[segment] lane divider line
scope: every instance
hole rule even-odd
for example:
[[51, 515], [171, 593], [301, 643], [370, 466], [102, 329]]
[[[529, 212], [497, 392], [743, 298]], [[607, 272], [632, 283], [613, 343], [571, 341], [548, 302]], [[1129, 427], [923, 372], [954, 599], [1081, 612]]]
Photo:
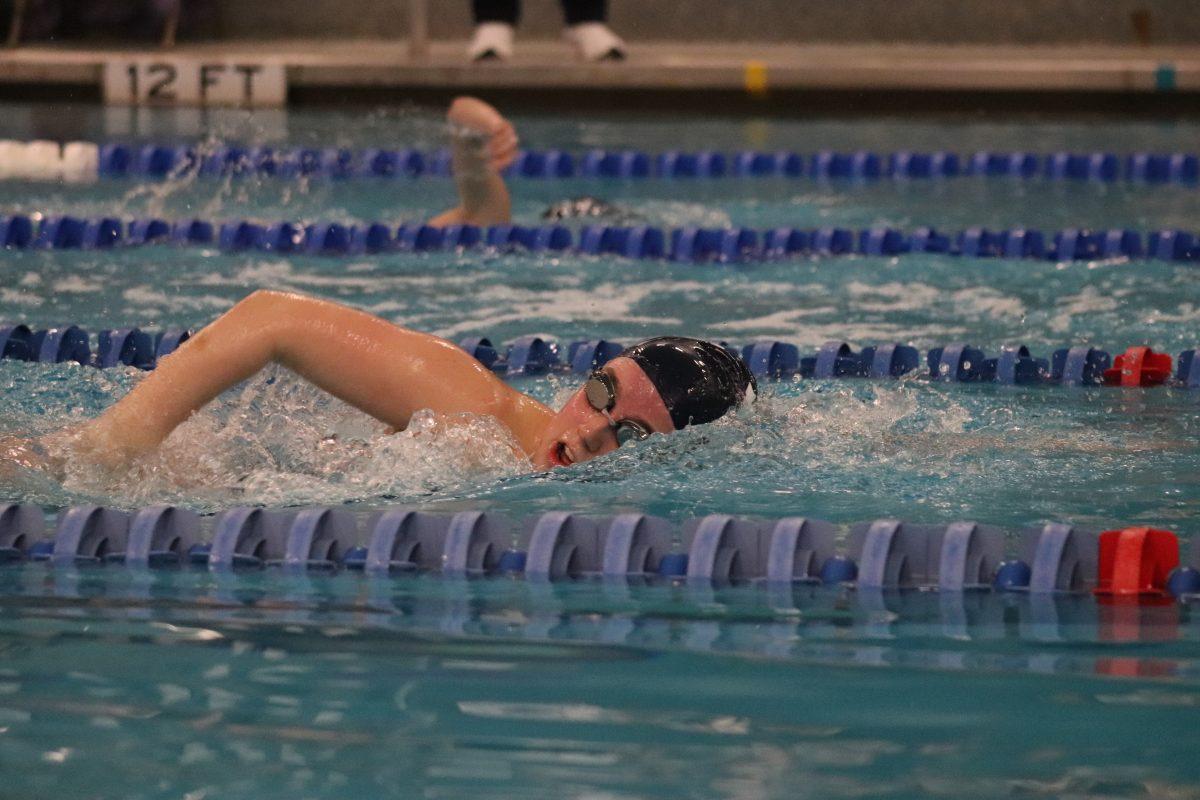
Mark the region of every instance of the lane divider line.
[[[579, 152], [550, 148], [521, 150], [504, 174], [512, 178], [545, 179], [635, 179], [806, 178], [830, 183], [970, 177], [1110, 183], [1123, 180], [1134, 184], [1196, 186], [1200, 181], [1200, 157], [1192, 152], [1087, 152], [977, 151], [965, 154], [947, 150], [886, 152], [821, 150], [813, 152], [743, 150], [732, 152], [714, 150], [649, 152], [630, 149], [594, 149]], [[447, 178], [452, 174], [449, 149], [239, 146], [235, 144], [110, 143], [0, 140], [0, 180], [89, 182], [101, 179], [167, 179], [195, 175], [203, 179], [227, 176], [318, 180]], [[744, 89], [759, 97], [769, 92], [767, 64], [753, 61], [744, 64]], [[1159, 91], [1174, 91], [1177, 79], [1174, 65], [1164, 62], [1152, 76]]]
[[[803, 353], [797, 345], [780, 340], [762, 339], [740, 346], [719, 342], [734, 356], [744, 361], [753, 375], [767, 380], [922, 377], [934, 382], [1018, 385], [1104, 386], [1130, 388], [1171, 387], [1200, 389], [1200, 347], [1182, 351], [1177, 359], [1146, 346], [1131, 346], [1114, 358], [1108, 351], [1085, 345], [1058, 348], [1046, 357], [1034, 355], [1026, 344], [1007, 344], [991, 354], [964, 341], [934, 347], [924, 352], [901, 342], [876, 344], [856, 350], [845, 341], [828, 341], [815, 352]], [[43, 363], [74, 363], [101, 368], [124, 366], [148, 370], [185, 343], [195, 332], [184, 329], [166, 329], [153, 333], [136, 326], [99, 331], [94, 350], [90, 334], [75, 324], [39, 329], [23, 324], [0, 324], [0, 358]], [[504, 347], [485, 337], [465, 337], [457, 344], [491, 370], [510, 378], [533, 377], [554, 373], [587, 374], [621, 354], [624, 344], [601, 338], [571, 341], [564, 350], [555, 340], [537, 335], [519, 336]]]
[[127, 512], [94, 505], [73, 506], [59, 513], [48, 535], [40, 506], [0, 504], [0, 561], [42, 561], [56, 567], [97, 564], [218, 570], [277, 568], [296, 571], [349, 569], [379, 576], [416, 571], [475, 576], [520, 574], [531, 580], [625, 579], [676, 580], [708, 584], [749, 583], [770, 587], [800, 584], [850, 584], [860, 592], [927, 589], [952, 594], [967, 592], [1025, 592], [1037, 595], [1092, 594], [1102, 603], [1160, 603], [1200, 596], [1200, 560], [1200, 538], [1193, 538], [1186, 554], [1175, 532], [1147, 527], [1124, 527], [1097, 533], [1060, 522], [1034, 526], [1009, 536], [1000, 528], [971, 521], [927, 525], [886, 518], [840, 526], [802, 515], [762, 520], [721, 514], [685, 519], [678, 525], [648, 514], [630, 513], [599, 517], [557, 510], [521, 522], [488, 510], [438, 514], [399, 506], [374, 514], [356, 514], [335, 506], [276, 511], [253, 507], [231, 508], [206, 519], [184, 508], [161, 504]]
[[1026, 228], [997, 230], [976, 226], [949, 233], [925, 226], [906, 230], [881, 226], [864, 229], [779, 227], [771, 229], [628, 226], [588, 225], [576, 232], [564, 225], [498, 225], [484, 228], [468, 225], [453, 225], [439, 228], [420, 223], [393, 225], [381, 222], [354, 223], [277, 221], [268, 223], [237, 218], [221, 222], [198, 219], [168, 220], [160, 218], [125, 219], [115, 216], [92, 218], [34, 213], [0, 217], [0, 249], [102, 249], [120, 246], [167, 245], [214, 246], [225, 252], [258, 251], [287, 255], [356, 256], [366, 254], [484, 249], [509, 252], [562, 253], [682, 262], [736, 263], [836, 256], [897, 256], [922, 253], [961, 257], [1067, 261], [1130, 260], [1200, 261], [1200, 237], [1188, 230], [1162, 229], [1145, 234], [1131, 229], [1090, 230], [1086, 228], [1067, 228], [1052, 232]]

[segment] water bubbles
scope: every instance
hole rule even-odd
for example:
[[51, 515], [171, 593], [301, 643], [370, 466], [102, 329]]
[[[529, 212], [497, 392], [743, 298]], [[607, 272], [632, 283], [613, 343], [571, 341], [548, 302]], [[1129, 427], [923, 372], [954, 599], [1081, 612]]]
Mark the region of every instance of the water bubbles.
[[52, 450], [65, 462], [64, 490], [125, 507], [167, 502], [214, 509], [236, 504], [292, 505], [392, 498], [417, 498], [521, 473], [525, 467], [509, 431], [492, 418], [478, 415], [438, 416], [427, 410], [415, 413], [407, 429], [396, 433], [278, 367], [269, 370], [192, 416], [175, 430], [157, 451], [115, 469], [104, 469], [74, 454], [70, 435], [53, 440]]

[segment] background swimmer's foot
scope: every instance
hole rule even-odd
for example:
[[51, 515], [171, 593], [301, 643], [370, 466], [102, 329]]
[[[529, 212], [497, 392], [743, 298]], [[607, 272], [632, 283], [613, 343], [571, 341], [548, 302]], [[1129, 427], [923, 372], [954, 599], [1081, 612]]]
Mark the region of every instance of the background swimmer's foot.
[[472, 39], [468, 47], [468, 55], [471, 60], [476, 62], [487, 61], [501, 61], [511, 59], [513, 52], [514, 28], [509, 24], [498, 22], [488, 22], [479, 24], [476, 28]]
[[606, 24], [599, 22], [587, 22], [571, 26], [564, 30], [564, 37], [573, 44], [582, 60], [594, 62], [624, 60], [626, 56], [625, 43]]

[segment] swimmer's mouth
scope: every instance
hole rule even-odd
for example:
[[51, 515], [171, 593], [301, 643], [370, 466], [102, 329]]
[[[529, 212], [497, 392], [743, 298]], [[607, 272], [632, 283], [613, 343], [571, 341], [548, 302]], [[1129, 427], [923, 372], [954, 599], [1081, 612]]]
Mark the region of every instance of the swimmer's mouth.
[[574, 463], [569, 454], [565, 442], [558, 442], [550, 449], [550, 460], [553, 465], [561, 467], [569, 466]]

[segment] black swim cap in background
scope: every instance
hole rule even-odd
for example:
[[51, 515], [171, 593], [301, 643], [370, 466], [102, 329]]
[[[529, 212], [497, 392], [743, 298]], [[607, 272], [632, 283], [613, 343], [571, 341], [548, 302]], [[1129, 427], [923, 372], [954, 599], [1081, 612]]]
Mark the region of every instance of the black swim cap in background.
[[692, 425], [707, 423], [717, 419], [743, 400], [749, 388], [757, 389], [756, 382], [744, 363], [715, 343], [694, 338], [668, 336], [649, 339], [628, 348], [619, 355], [634, 361], [647, 375], [658, 391], [671, 415], [676, 430]]
[[584, 217], [594, 217], [609, 216], [615, 211], [615, 207], [607, 202], [591, 196], [583, 196], [561, 201], [547, 208], [541, 216], [545, 219], [568, 219]]
[[582, 196], [558, 202], [546, 209], [542, 214], [543, 219], [568, 221], [598, 219], [614, 224], [630, 224], [640, 222], [640, 216], [628, 208], [610, 203], [604, 200], [589, 196]]

